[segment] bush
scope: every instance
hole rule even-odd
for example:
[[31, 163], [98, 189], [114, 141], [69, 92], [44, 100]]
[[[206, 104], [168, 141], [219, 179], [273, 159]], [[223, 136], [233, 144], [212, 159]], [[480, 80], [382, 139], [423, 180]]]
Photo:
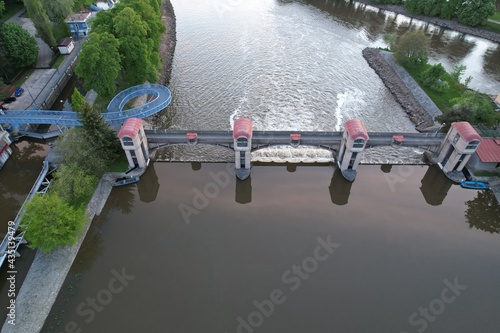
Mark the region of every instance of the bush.
[[25, 238], [31, 242], [30, 247], [40, 249], [46, 253], [56, 249], [64, 245], [72, 245], [78, 240], [82, 233], [87, 222], [87, 219], [83, 208], [77, 209], [72, 207], [57, 195], [49, 193], [43, 196], [41, 195], [36, 195], [26, 204], [21, 223], [21, 229], [26, 231]]
[[448, 90], [449, 89], [449, 85], [447, 81], [441, 81], [439, 78], [435, 83], [430, 86], [431, 89], [437, 92], [444, 92]]

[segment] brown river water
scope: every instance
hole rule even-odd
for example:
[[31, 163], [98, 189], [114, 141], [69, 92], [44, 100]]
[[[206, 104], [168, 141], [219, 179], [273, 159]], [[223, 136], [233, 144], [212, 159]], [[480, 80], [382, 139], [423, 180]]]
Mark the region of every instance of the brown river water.
[[[424, 166], [361, 166], [355, 183], [346, 183], [330, 164], [287, 164], [281, 162], [318, 160], [326, 162], [332, 157], [319, 150], [300, 152], [287, 149], [253, 156], [266, 164], [255, 164], [249, 181], [237, 182], [229, 163], [153, 163], [137, 185], [114, 189], [101, 215], [96, 218], [42, 332], [241, 332], [497, 332], [500, 325], [499, 249], [500, 212], [490, 193], [465, 190], [449, 182], [436, 168]], [[172, 0], [177, 17], [177, 45], [172, 74], [173, 101], [162, 119], [166, 128], [229, 129], [235, 116], [251, 116], [257, 129], [336, 130], [345, 120], [355, 117], [362, 119], [370, 130], [413, 131], [413, 126], [360, 54], [366, 46], [384, 46], [383, 33], [403, 33], [410, 25], [425, 26], [402, 16], [365, 9], [343, 1]], [[500, 91], [500, 58], [497, 44], [427, 26], [431, 40], [431, 61], [441, 61], [447, 68], [466, 63], [473, 87], [492, 94]], [[12, 219], [38, 174], [47, 146], [19, 142], [13, 156], [0, 173], [2, 221]], [[175, 161], [190, 160], [192, 152], [178, 147], [162, 154]], [[23, 248], [18, 269], [28, 268], [34, 252]], [[384, 152], [375, 152], [370, 158], [382, 161]], [[7, 304], [5, 282], [0, 303]], [[205, 159], [220, 151], [204, 150]], [[400, 162], [413, 161], [415, 156], [402, 156]]]

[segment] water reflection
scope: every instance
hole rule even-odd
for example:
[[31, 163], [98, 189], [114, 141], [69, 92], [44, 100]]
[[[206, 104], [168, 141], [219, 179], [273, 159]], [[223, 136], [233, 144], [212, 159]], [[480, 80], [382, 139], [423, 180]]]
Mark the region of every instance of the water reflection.
[[421, 185], [420, 189], [426, 202], [430, 205], [434, 206], [441, 205], [447, 195], [449, 190], [453, 184], [451, 180], [446, 177], [437, 165], [429, 166], [424, 176], [421, 181]]
[[202, 164], [199, 162], [191, 162], [191, 166], [193, 171], [197, 171], [201, 170]]
[[349, 182], [343, 177], [339, 168], [335, 168], [329, 187], [329, 191], [332, 204], [333, 203], [336, 205], [347, 205], [353, 182]]
[[109, 203], [112, 209], [119, 211], [124, 214], [130, 214], [134, 205], [135, 201], [135, 185], [131, 185], [127, 186], [118, 187], [113, 189], [113, 195], [110, 195], [107, 202]]
[[0, 222], [5, 223], [5, 231], [2, 227], [2, 232], [7, 231], [7, 222], [14, 219], [25, 198], [42, 167], [42, 162], [47, 151], [47, 145], [43, 145], [35, 142], [19, 142], [11, 145], [13, 153], [0, 171], [0, 199], [1, 203], [0, 216]]
[[236, 180], [235, 193], [235, 201], [240, 204], [244, 204], [251, 203], [252, 199], [252, 193], [251, 176], [249, 176], [246, 180], [242, 181], [238, 179]]
[[477, 197], [465, 203], [468, 207], [465, 213], [466, 221], [471, 229], [474, 228], [491, 233], [500, 233], [500, 207], [493, 193], [490, 189], [489, 191], [478, 191]]
[[155, 201], [159, 190], [160, 186], [156, 172], [155, 167], [155, 163], [150, 163], [145, 173], [140, 177], [140, 181], [137, 184], [140, 201], [148, 203]]
[[483, 67], [484, 65], [484, 71], [493, 75], [496, 80], [500, 81], [500, 47], [497, 45], [496, 47], [488, 48], [484, 56]]
[[390, 173], [392, 169], [392, 165], [390, 164], [385, 164], [380, 166], [381, 171], [385, 173]]

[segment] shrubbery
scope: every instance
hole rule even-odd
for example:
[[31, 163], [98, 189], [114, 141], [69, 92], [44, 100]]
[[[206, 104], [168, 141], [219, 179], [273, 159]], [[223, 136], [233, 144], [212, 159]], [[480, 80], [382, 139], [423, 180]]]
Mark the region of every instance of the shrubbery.
[[74, 127], [66, 131], [56, 142], [54, 147], [55, 153], [62, 158], [63, 164], [58, 168], [47, 194], [43, 195], [35, 195], [31, 201], [27, 203], [20, 227], [27, 232], [25, 237], [31, 242], [31, 247], [38, 248], [45, 252], [49, 252], [61, 246], [74, 244], [79, 238], [87, 221], [85, 210], [86, 206], [94, 191], [99, 179], [112, 162], [118, 155], [120, 144], [115, 134], [104, 121], [101, 115], [83, 100], [79, 92], [75, 90], [73, 97], [73, 107], [81, 116], [82, 127]]

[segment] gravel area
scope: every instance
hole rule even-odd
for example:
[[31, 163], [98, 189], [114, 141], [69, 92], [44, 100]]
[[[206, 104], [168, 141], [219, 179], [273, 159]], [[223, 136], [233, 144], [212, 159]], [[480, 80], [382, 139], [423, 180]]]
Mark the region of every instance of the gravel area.
[[392, 12], [400, 14], [420, 20], [426, 22], [439, 26], [452, 30], [472, 35], [478, 37], [490, 40], [497, 43], [500, 43], [500, 34], [493, 32], [488, 31], [481, 28], [476, 27], [472, 27], [461, 24], [455, 20], [451, 20], [443, 19], [436, 17], [431, 17], [423, 15], [410, 13], [401, 5], [386, 5], [374, 3], [369, 0], [357, 0], [357, 2], [369, 5], [386, 10]]

